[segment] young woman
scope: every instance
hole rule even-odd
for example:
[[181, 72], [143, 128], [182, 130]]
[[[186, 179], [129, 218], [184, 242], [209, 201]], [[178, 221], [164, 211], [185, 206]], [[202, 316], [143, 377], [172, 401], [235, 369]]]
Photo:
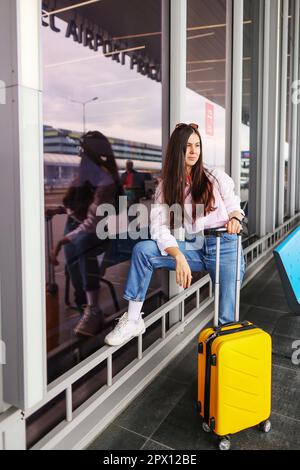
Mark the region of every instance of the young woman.
[[[240, 207], [240, 199], [234, 192], [234, 182], [225, 172], [216, 169], [209, 171], [203, 166], [202, 141], [196, 124], [178, 124], [170, 139], [162, 175], [162, 181], [158, 186], [155, 196], [155, 204], [151, 211], [151, 240], [142, 241], [136, 244], [133, 251], [128, 279], [123, 297], [129, 301], [128, 311], [120, 319], [114, 330], [106, 336], [105, 342], [112, 346], [123, 344], [127, 340], [144, 332], [145, 328], [141, 310], [151, 278], [154, 269], [163, 268], [176, 271], [176, 282], [185, 289], [191, 285], [192, 276], [190, 272], [207, 271], [215, 282], [216, 246], [216, 238], [211, 229], [227, 226], [227, 231], [221, 235], [220, 273], [220, 297], [219, 320], [221, 324], [234, 320], [237, 243], [237, 234], [241, 229], [241, 224], [244, 214]], [[180, 207], [185, 215], [184, 222], [186, 233], [192, 236], [198, 233], [204, 228], [204, 237], [202, 245], [199, 249], [190, 249], [190, 244], [178, 240], [170, 233], [174, 226], [174, 216], [169, 217], [168, 208], [177, 203]], [[240, 278], [242, 283], [245, 270], [245, 261], [242, 253]], [[204, 206], [204, 213], [199, 215], [197, 204]]]

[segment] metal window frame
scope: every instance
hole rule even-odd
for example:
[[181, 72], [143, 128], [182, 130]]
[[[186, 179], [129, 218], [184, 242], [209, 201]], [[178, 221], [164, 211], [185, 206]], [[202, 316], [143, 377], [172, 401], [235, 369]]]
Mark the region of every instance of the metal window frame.
[[288, 66], [288, 26], [289, 4], [289, 0], [282, 0], [282, 13], [281, 36], [281, 74], [280, 81], [281, 79], [280, 99], [280, 109], [279, 113], [280, 117], [279, 144], [278, 169], [278, 177], [277, 184], [278, 190], [276, 226], [283, 224], [284, 219], [285, 187], [285, 151], [286, 131], [287, 109], [287, 88]]
[[230, 174], [235, 184], [235, 192], [240, 195], [241, 159], [241, 149], [240, 128], [242, 120], [242, 91], [243, 69], [243, 18], [244, 4], [243, 0], [227, 0], [226, 37], [226, 111], [226, 143], [225, 166], [225, 171]]
[[255, 40], [252, 51], [252, 56], [257, 58], [252, 65], [251, 81], [252, 85], [252, 97], [255, 96], [255, 100], [252, 99], [252, 105], [250, 119], [250, 129], [251, 127], [250, 138], [251, 160], [249, 176], [249, 200], [248, 205], [249, 233], [257, 233], [260, 224], [258, 207], [261, 196], [261, 174], [259, 170], [259, 166], [261, 151], [262, 119], [262, 95], [263, 91], [262, 87], [263, 67], [263, 31], [264, 25], [263, 4], [260, 0], [256, 0], [255, 10], [256, 14], [253, 26], [253, 33]]
[[280, 137], [279, 139], [280, 121], [278, 115], [280, 94], [279, 90], [280, 38], [280, 10], [281, 0], [265, 0], [260, 13], [260, 33], [261, 37], [259, 41], [259, 75], [257, 104], [258, 108], [258, 119], [256, 132], [252, 138], [257, 139], [257, 151], [253, 166], [250, 172], [251, 202], [250, 207], [252, 211], [255, 202], [255, 212], [251, 216], [252, 232], [256, 223], [256, 232], [261, 238], [268, 232], [273, 232], [276, 226], [277, 210], [277, 192], [279, 147]]
[[[299, 105], [300, 107], [299, 99], [300, 77], [300, 69], [299, 58], [298, 63], [298, 75], [297, 92], [298, 90], [297, 96], [298, 100], [297, 109], [298, 109], [297, 114], [297, 134], [296, 157], [296, 180], [295, 185], [296, 183], [295, 196], [295, 211], [297, 214], [300, 210], [300, 150], [299, 146], [300, 138], [300, 118]], [[299, 33], [298, 37], [299, 45], [299, 50], [300, 48], [300, 29], [299, 25], [300, 17], [300, 7], [299, 9], [299, 16], [298, 21]]]
[[[288, 213], [291, 218], [295, 214], [296, 206], [296, 190], [297, 152], [298, 122], [298, 104], [292, 101], [292, 90], [290, 90], [291, 110], [290, 142], [290, 148], [288, 170], [289, 179], [288, 180]], [[294, 0], [293, 11], [293, 48], [291, 52], [292, 56], [292, 72], [293, 82], [297, 82], [299, 75], [299, 31], [300, 9], [300, 0]]]
[[280, 131], [280, 118], [279, 114], [280, 104], [280, 43], [281, 17], [281, 0], [272, 0], [271, 3], [269, 22], [270, 34], [270, 38], [268, 55], [269, 69], [269, 78], [268, 89], [269, 93], [268, 106], [268, 112], [267, 129], [264, 128], [264, 132], [268, 132], [267, 137], [266, 160], [267, 170], [265, 183], [263, 189], [265, 189], [266, 211], [264, 219], [265, 225], [262, 221], [261, 227], [264, 235], [268, 232], [273, 232], [276, 226], [278, 194], [278, 170]]
[[[170, 3], [170, 88], [170, 113], [169, 128], [171, 133], [178, 122], [183, 122], [185, 93], [186, 85], [186, 56], [187, 46], [186, 42], [187, 26], [187, 0], [172, 0]], [[169, 297], [171, 298], [183, 292], [183, 288], [176, 283], [176, 273], [173, 271], [169, 271]], [[175, 324], [179, 321], [182, 314], [179, 305], [170, 312], [169, 322], [170, 326]], [[178, 240], [184, 240], [184, 230], [177, 230], [175, 235]]]
[[6, 345], [6, 364], [2, 367], [3, 377], [3, 398], [6, 403], [24, 410], [29, 408], [46, 394], [46, 338], [45, 315], [45, 281], [44, 238], [43, 221], [44, 217], [42, 140], [41, 109], [42, 95], [41, 91], [40, 30], [41, 7], [40, 0], [27, 0], [26, 5], [20, 0], [1, 0], [0, 5], [0, 42], [8, 46], [1, 49], [1, 79], [5, 84], [7, 98], [5, 104], [0, 104], [0, 133], [3, 156], [0, 178], [1, 196], [1, 214], [2, 220], [0, 260], [1, 270], [1, 315], [3, 339]]

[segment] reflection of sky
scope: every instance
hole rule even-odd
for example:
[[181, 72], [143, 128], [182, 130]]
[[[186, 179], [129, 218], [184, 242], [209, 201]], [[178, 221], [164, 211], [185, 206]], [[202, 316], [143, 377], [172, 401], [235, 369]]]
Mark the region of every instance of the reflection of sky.
[[[139, 74], [134, 70], [130, 70], [128, 57], [125, 66], [115, 62], [109, 57], [101, 57], [102, 52], [95, 52], [80, 44], [74, 42], [72, 37], [65, 39], [66, 23], [56, 18], [56, 26], [61, 29], [61, 33], [56, 33], [49, 28], [42, 27], [43, 39], [43, 51], [44, 73], [43, 79], [44, 99], [44, 123], [55, 127], [81, 131], [83, 126], [82, 121], [82, 106], [69, 100], [86, 101], [98, 96], [99, 100], [86, 105], [86, 129], [98, 129], [107, 136], [159, 145], [161, 145], [161, 84]], [[70, 63], [48, 67], [52, 64], [57, 64], [78, 59], [85, 59], [80, 62]]]

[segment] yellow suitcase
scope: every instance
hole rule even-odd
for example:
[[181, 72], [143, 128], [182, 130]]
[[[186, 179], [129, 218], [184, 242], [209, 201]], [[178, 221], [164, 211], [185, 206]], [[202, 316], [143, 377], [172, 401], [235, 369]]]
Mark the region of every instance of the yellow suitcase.
[[[240, 288], [239, 277], [241, 237], [238, 237], [236, 307], [235, 322], [228, 324], [205, 329], [200, 333], [198, 348], [198, 410], [203, 419], [203, 429], [207, 432], [212, 432], [220, 438], [219, 448], [227, 451], [230, 447], [230, 436], [242, 430], [258, 425], [262, 431], [269, 432], [271, 425], [269, 418], [271, 413], [271, 374], [272, 348], [270, 335], [249, 322], [239, 322], [239, 292]], [[215, 312], [214, 325], [218, 324], [219, 273], [220, 243], [218, 235], [217, 240], [215, 303]]]

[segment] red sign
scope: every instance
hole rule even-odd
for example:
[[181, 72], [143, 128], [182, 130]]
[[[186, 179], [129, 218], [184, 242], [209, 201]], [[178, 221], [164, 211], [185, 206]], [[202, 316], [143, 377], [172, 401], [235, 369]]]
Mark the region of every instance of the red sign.
[[205, 122], [206, 134], [210, 136], [213, 136], [214, 134], [214, 107], [212, 104], [208, 103], [206, 103], [205, 106]]

